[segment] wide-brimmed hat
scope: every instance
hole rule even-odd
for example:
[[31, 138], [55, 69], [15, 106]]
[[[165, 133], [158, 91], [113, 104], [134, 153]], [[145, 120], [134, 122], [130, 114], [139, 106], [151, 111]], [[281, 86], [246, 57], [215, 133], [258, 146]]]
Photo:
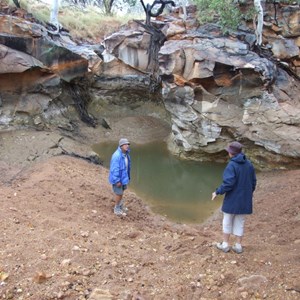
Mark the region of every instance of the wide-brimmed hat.
[[120, 147], [124, 145], [130, 145], [130, 141], [129, 143], [128, 139], [124, 138], [121, 138], [119, 141], [119, 145]]
[[241, 152], [242, 150], [243, 145], [238, 142], [234, 141], [235, 142], [230, 143], [225, 149], [227, 152], [233, 155], [235, 155]]

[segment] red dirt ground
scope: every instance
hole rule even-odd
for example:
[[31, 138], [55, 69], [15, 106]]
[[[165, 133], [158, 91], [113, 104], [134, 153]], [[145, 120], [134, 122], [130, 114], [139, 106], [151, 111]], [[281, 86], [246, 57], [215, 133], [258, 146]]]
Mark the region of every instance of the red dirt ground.
[[[57, 299], [215, 299], [300, 299], [299, 265], [300, 259], [300, 195], [299, 190], [300, 170], [259, 173], [257, 190], [255, 194], [254, 214], [247, 219], [243, 253], [239, 255], [232, 252], [226, 254], [217, 250], [212, 243], [221, 240], [221, 216], [218, 212], [204, 224], [177, 224], [152, 213], [143, 201], [129, 189], [125, 196], [129, 210], [128, 217], [119, 218], [112, 213], [113, 204], [111, 190], [107, 180], [108, 171], [100, 166], [67, 156], [46, 157], [23, 165], [16, 156], [18, 138], [23, 137], [22, 148], [26, 149], [29, 132], [14, 138], [14, 147], [7, 146], [10, 135], [1, 135], [1, 155], [0, 168], [1, 172], [0, 189], [1, 204], [0, 275], [0, 299], [40, 300]], [[40, 133], [35, 133], [35, 140], [39, 139]]]

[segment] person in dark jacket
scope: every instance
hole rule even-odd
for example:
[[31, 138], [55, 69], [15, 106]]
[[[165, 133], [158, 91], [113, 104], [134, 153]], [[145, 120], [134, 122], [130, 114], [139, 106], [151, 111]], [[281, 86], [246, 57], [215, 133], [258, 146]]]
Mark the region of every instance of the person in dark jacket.
[[129, 153], [129, 146], [130, 144], [127, 138], [121, 138], [119, 141], [119, 146], [113, 154], [111, 158], [110, 164], [109, 181], [112, 185], [112, 188], [115, 196], [115, 200], [114, 213], [119, 216], [126, 216], [126, 212], [129, 210], [124, 206], [123, 194], [125, 189], [127, 189], [127, 185], [129, 184], [130, 180], [131, 161]]
[[246, 157], [244, 153], [242, 153], [242, 145], [236, 141], [229, 144], [229, 145], [225, 150], [229, 153], [230, 160], [225, 169], [223, 175], [223, 182], [212, 194], [212, 200], [214, 200], [216, 196], [225, 194], [222, 206], [223, 218], [223, 243], [216, 243], [216, 247], [224, 252], [230, 252], [229, 239], [231, 234], [236, 235], [236, 242], [232, 249], [236, 253], [243, 253], [242, 243], [242, 239], [244, 232], [245, 215], [252, 214], [252, 203], [253, 193], [256, 187], [256, 176], [254, 168], [251, 162]]

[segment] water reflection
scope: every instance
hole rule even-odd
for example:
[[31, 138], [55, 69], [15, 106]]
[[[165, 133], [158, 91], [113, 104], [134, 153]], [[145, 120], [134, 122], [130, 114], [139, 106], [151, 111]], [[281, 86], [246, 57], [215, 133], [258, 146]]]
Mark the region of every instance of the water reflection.
[[[156, 142], [144, 145], [137, 145], [131, 144], [132, 172], [132, 179], [130, 187], [133, 191], [147, 202], [155, 212], [165, 215], [172, 220], [189, 223], [194, 222], [201, 222], [208, 218], [220, 205], [220, 198], [212, 203], [211, 198], [211, 192], [220, 184], [224, 167], [224, 164], [214, 163], [204, 163], [179, 160], [168, 152], [166, 144], [161, 142]], [[108, 168], [111, 156], [117, 147], [117, 143], [103, 143], [93, 146], [94, 151], [98, 153], [104, 162], [104, 166]]]

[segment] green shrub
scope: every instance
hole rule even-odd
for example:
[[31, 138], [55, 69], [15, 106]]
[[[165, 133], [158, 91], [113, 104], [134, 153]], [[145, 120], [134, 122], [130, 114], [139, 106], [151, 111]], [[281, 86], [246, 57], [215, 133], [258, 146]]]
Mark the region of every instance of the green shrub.
[[201, 24], [209, 22], [215, 22], [219, 24], [222, 28], [224, 32], [230, 29], [236, 29], [240, 23], [242, 18], [242, 14], [238, 8], [233, 2], [232, 0], [195, 0], [196, 4], [198, 8], [198, 18]]
[[[229, 30], [235, 30], [242, 22], [244, 20], [248, 21], [253, 19], [256, 13], [254, 6], [248, 9], [246, 12], [242, 13], [239, 6], [240, 4], [241, 6], [247, 2], [254, 3], [249, 1], [240, 1], [240, 2], [232, 0], [194, 0], [194, 2], [198, 8], [198, 19], [201, 24], [209, 22], [214, 22], [219, 24], [224, 32], [226, 32]], [[275, 3], [295, 4], [300, 4], [300, 0], [280, 0]], [[274, 3], [274, 0], [266, 0], [267, 2]]]

